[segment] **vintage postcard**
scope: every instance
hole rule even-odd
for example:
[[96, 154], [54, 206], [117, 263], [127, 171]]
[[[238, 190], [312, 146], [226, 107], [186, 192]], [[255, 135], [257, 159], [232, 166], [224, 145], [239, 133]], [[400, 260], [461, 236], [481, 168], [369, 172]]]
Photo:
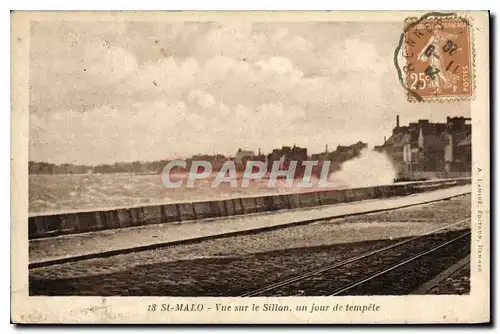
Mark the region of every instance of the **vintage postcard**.
[[489, 13], [485, 11], [386, 12], [12, 12], [12, 235], [11, 320], [19, 323], [308, 324], [483, 323], [490, 321], [490, 220]]

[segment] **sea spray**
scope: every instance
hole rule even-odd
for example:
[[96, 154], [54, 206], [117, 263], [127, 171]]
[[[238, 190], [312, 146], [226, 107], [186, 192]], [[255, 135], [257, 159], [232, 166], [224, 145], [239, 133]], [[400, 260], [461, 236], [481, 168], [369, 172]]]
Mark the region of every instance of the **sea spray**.
[[342, 187], [351, 187], [349, 188], [383, 185], [392, 184], [397, 175], [397, 172], [391, 160], [386, 154], [377, 152], [367, 148], [361, 151], [359, 156], [343, 163], [340, 170], [331, 174], [329, 180], [337, 184]]

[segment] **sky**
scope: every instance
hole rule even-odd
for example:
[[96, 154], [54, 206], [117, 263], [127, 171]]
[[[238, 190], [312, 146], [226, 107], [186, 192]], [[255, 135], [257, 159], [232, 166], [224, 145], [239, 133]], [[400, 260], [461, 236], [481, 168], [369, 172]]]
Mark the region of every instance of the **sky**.
[[31, 28], [30, 83], [30, 160], [37, 161], [94, 165], [122, 161], [148, 161], [186, 157], [197, 153], [234, 155], [238, 148], [267, 152], [284, 145], [306, 147], [309, 153], [323, 152], [326, 144], [333, 149], [338, 145], [349, 145], [361, 140], [372, 146], [382, 144], [384, 136], [390, 136], [397, 114], [402, 125], [421, 119], [444, 123], [447, 116], [470, 116], [469, 102], [441, 103], [409, 103], [398, 81], [393, 61], [394, 51], [401, 35], [402, 23], [366, 22], [240, 22], [85, 22], [57, 21], [33, 22]]

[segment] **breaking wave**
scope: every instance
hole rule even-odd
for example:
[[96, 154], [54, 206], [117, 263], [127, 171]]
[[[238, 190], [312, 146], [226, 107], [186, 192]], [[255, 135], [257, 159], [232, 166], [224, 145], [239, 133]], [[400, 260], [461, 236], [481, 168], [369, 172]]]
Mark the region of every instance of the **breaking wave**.
[[340, 171], [335, 172], [330, 175], [329, 180], [338, 184], [342, 187], [362, 187], [383, 185], [392, 184], [394, 180], [397, 176], [397, 172], [392, 162], [385, 154], [374, 151], [370, 149], [363, 149], [359, 156], [342, 164]]

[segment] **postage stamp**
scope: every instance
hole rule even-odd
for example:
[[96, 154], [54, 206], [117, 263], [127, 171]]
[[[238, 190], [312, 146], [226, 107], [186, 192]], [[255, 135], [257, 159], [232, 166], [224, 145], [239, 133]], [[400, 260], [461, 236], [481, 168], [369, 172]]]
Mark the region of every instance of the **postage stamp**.
[[407, 19], [406, 24], [403, 55], [406, 59], [403, 69], [405, 73], [406, 87], [408, 91], [408, 97], [410, 101], [427, 100], [459, 99], [467, 99], [474, 96], [473, 69], [473, 56], [471, 36], [471, 23], [467, 18], [452, 16], [430, 16], [422, 19]]

